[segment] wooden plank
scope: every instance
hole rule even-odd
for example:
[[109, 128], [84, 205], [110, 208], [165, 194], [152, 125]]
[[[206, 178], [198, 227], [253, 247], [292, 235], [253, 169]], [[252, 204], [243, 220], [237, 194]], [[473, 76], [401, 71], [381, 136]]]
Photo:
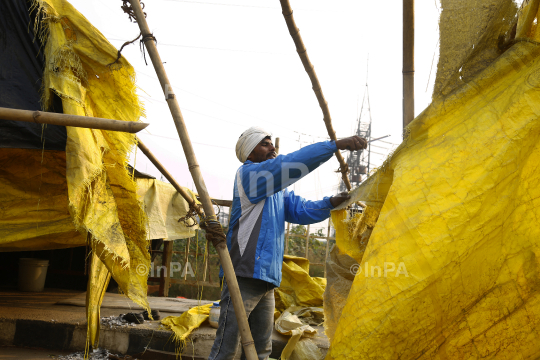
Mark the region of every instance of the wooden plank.
[[[169, 280], [171, 284], [181, 284], [199, 286], [219, 287], [221, 283], [217, 282], [206, 281], [188, 280], [170, 278], [170, 280]], [[152, 282], [156, 282], [161, 280], [157, 277], [150, 277], [149, 276], [148, 281]]]

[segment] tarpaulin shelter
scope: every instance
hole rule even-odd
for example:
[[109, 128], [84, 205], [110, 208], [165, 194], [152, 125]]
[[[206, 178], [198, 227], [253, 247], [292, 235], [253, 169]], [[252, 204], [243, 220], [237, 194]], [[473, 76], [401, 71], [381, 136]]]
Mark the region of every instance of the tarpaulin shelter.
[[[138, 197], [136, 182], [126, 168], [129, 155], [137, 142], [134, 134], [81, 128], [46, 125], [0, 120], [0, 251], [41, 250], [89, 245], [92, 249], [91, 268], [88, 285], [87, 310], [90, 346], [97, 343], [99, 327], [99, 306], [111, 274], [124, 294], [143, 307], [148, 308], [146, 293], [150, 256], [148, 252], [148, 220], [143, 203]], [[136, 94], [135, 70], [87, 19], [65, 0], [7, 0], [0, 2], [0, 106], [28, 110], [42, 110], [128, 121], [138, 121], [145, 111]]]
[[512, 0], [441, 0], [442, 12], [440, 22], [440, 59], [432, 103], [407, 127], [404, 141], [380, 169], [352, 193], [353, 201], [362, 200], [369, 206], [364, 216], [348, 218], [343, 210], [333, 212], [338, 248], [360, 263], [338, 323], [327, 359], [536, 359], [540, 357], [540, 186], [540, 35], [538, 29], [539, 0], [525, 1], [519, 11]]

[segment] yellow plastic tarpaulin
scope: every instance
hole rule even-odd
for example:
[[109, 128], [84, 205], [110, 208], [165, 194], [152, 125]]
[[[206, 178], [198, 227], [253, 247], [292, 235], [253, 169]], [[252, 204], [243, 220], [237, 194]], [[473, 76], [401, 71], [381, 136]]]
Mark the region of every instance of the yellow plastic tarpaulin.
[[[179, 219], [184, 218], [189, 209], [189, 205], [185, 199], [180, 195], [172, 185], [153, 179], [142, 179], [137, 179], [137, 191], [138, 195], [144, 203], [145, 209], [148, 219], [148, 224], [149, 228], [148, 235], [148, 239], [156, 239], [171, 240], [182, 239], [195, 236], [195, 230], [199, 229], [198, 224], [192, 220], [188, 220], [189, 225], [194, 224], [194, 226], [188, 227]], [[196, 194], [187, 188], [183, 188], [192, 198], [196, 200]]]
[[[67, 127], [67, 139], [65, 157], [68, 207], [74, 227], [82, 234], [89, 234], [92, 250], [117, 282], [121, 290], [132, 300], [145, 308], [149, 309], [146, 297], [148, 270], [150, 266], [150, 257], [147, 249], [146, 218], [142, 205], [137, 199], [136, 184], [131, 178], [126, 168], [128, 157], [135, 144], [135, 135], [126, 133]], [[131, 65], [122, 57], [118, 59], [118, 52], [95, 27], [66, 0], [33, 0], [31, 12], [37, 16], [35, 31], [44, 44], [45, 66], [43, 74], [43, 106], [46, 111], [52, 102], [53, 93], [61, 98], [64, 113], [129, 121], [138, 121], [143, 114], [143, 108], [136, 95], [135, 72]], [[99, 324], [92, 309], [99, 309], [100, 296], [107, 277], [93, 276], [95, 282], [88, 285], [89, 338], [97, 340], [96, 332]]]
[[314, 307], [322, 307], [323, 295], [326, 284], [326, 279], [322, 278], [312, 277], [309, 274], [309, 260], [302, 258], [293, 256], [285, 255], [282, 268], [282, 280], [279, 288], [274, 289], [275, 293], [276, 309], [282, 312], [291, 306]]
[[205, 321], [208, 319], [212, 304], [205, 305], [194, 307], [178, 316], [169, 316], [160, 321], [165, 329], [175, 332], [174, 333], [174, 340], [178, 347], [178, 353], [181, 353], [182, 349], [184, 348], [187, 337]]
[[86, 237], [78, 232], [75, 227], [69, 211], [69, 204], [66, 177], [66, 155], [64, 151], [0, 148], [0, 205], [0, 251], [14, 251], [47, 250], [86, 245]]
[[[363, 256], [335, 334], [327, 359], [534, 359], [540, 356], [540, 210], [540, 45], [533, 41], [517, 39], [511, 47], [471, 80], [448, 95], [437, 99], [410, 124], [408, 137], [383, 167], [353, 193], [353, 199], [365, 201], [370, 206], [380, 206], [380, 211]], [[358, 243], [356, 254], [363, 252]]]

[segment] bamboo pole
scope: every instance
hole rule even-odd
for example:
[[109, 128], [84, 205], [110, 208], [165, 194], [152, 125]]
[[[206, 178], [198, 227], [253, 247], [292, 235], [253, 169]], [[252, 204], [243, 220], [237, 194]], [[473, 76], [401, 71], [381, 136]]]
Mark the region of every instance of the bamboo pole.
[[[200, 197], [206, 215], [205, 222], [215, 228], [219, 223], [216, 218], [210, 196], [209, 195], [197, 161], [179, 105], [173, 92], [164, 67], [156, 46], [156, 42], [151, 33], [141, 6], [139, 0], [129, 0], [134, 13], [154, 68], [157, 74], [178, 132], [191, 174]], [[219, 255], [221, 263], [230, 293], [234, 308], [240, 332], [242, 345], [244, 349], [245, 355], [248, 360], [257, 360], [258, 358], [253, 339], [250, 330], [240, 291], [230, 256], [226, 244], [222, 241], [217, 243], [216, 249]]]
[[414, 0], [403, 0], [403, 71], [402, 69], [403, 77], [403, 129], [414, 119], [414, 36], [415, 30], [414, 19], [415, 15], [414, 10]]
[[114, 120], [101, 118], [82, 116], [66, 114], [27, 110], [23, 110], [0, 107], [0, 119], [35, 123], [86, 128], [134, 133], [136, 133], [150, 125], [147, 123], [128, 121]]
[[[333, 128], [328, 104], [324, 97], [321, 86], [313, 66], [310, 61], [305, 47], [294, 19], [292, 9], [288, 0], [280, 0], [282, 11], [284, 17], [291, 36], [295, 44], [296, 48], [305, 70], [307, 73], [311, 81], [313, 90], [317, 98], [320, 107], [324, 115], [323, 119], [329, 135], [332, 140], [337, 141], [336, 134]], [[342, 178], [348, 190], [351, 191], [351, 185], [348, 176], [348, 167], [344, 159], [339, 150], [334, 153], [340, 165], [340, 170], [342, 174]]]
[[154, 155], [144, 143], [138, 137], [138, 147], [147, 157], [160, 172], [188, 203], [190, 207], [198, 209], [198, 213], [201, 218], [205, 215], [204, 214], [199, 206], [197, 206], [195, 201], [177, 182], [173, 177], [165, 168]]

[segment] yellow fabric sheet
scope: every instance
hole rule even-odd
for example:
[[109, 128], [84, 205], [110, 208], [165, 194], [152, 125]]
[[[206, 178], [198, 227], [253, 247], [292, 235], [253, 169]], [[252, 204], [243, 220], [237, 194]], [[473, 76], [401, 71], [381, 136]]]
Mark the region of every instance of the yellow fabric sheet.
[[309, 262], [307, 259], [293, 256], [285, 255], [282, 270], [282, 280], [279, 288], [275, 288], [275, 293], [276, 309], [282, 312], [291, 306], [314, 307], [321, 307], [322, 303], [323, 295], [326, 284], [326, 279], [322, 278], [317, 278], [309, 276]]
[[191, 309], [179, 316], [169, 316], [161, 320], [162, 326], [166, 329], [174, 332], [174, 340], [177, 345], [177, 352], [180, 353], [184, 347], [187, 337], [205, 321], [209, 318], [209, 315], [212, 304], [206, 304], [208, 305], [199, 306], [191, 308]]
[[[409, 136], [379, 171], [353, 193], [353, 200], [361, 200], [372, 206], [380, 204], [380, 213], [360, 263], [361, 272], [356, 275], [327, 357], [333, 359], [534, 359], [540, 356], [540, 210], [540, 45], [527, 41], [518, 41], [478, 75], [449, 95], [437, 99], [409, 125]], [[350, 243], [349, 232], [340, 232], [337, 242]], [[396, 269], [381, 275], [374, 267]], [[402, 263], [407, 272], [397, 271]], [[361, 244], [357, 244], [356, 254], [361, 252]]]
[[447, 95], [473, 78], [501, 54], [499, 47], [506, 41], [516, 21], [517, 6], [513, 0], [440, 0], [442, 10], [439, 23], [440, 33], [440, 55], [433, 95], [433, 99]]
[[[183, 221], [177, 221], [181, 218], [185, 216], [189, 208], [189, 204], [176, 190], [172, 185], [155, 179], [137, 179], [137, 194], [144, 203], [145, 211], [148, 218], [148, 224], [149, 228], [148, 235], [148, 239], [158, 239], [171, 240], [182, 239], [195, 236], [195, 230], [199, 229], [198, 223], [191, 227], [186, 227]], [[183, 189], [194, 199], [196, 199], [196, 194], [186, 188]]]
[[44, 151], [32, 149], [13, 149], [1, 148], [0, 153], [0, 220], [0, 251], [16, 251], [43, 250], [82, 246], [86, 245], [86, 238], [76, 230], [68, 208], [68, 197], [66, 177], [66, 154], [62, 151]]

